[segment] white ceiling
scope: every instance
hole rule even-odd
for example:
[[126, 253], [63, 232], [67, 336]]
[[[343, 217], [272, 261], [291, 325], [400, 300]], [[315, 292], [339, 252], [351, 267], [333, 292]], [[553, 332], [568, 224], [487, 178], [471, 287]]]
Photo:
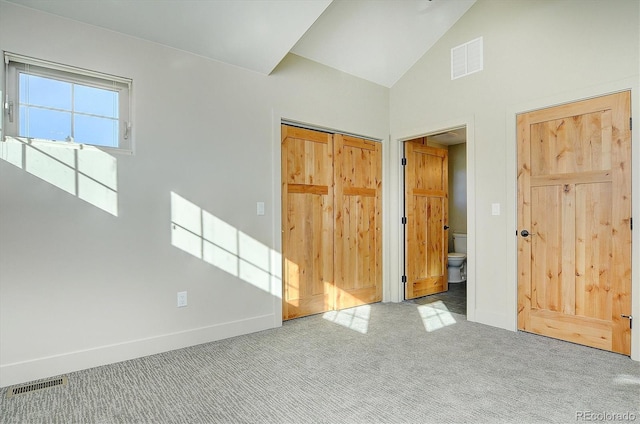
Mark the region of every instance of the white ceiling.
[[445, 131], [445, 132], [427, 136], [428, 139], [442, 145], [453, 145], [467, 142], [466, 141], [466, 127], [464, 127]]
[[148, 40], [265, 74], [270, 74], [284, 57], [290, 52], [390, 88], [473, 4], [475, 0], [25, 0], [7, 1]]

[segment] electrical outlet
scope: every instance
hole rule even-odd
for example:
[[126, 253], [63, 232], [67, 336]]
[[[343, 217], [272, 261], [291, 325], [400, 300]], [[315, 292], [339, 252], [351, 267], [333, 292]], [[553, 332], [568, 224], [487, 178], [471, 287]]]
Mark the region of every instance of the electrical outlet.
[[185, 291], [181, 292], [178, 292], [177, 295], [177, 307], [186, 307], [187, 305], [187, 292]]

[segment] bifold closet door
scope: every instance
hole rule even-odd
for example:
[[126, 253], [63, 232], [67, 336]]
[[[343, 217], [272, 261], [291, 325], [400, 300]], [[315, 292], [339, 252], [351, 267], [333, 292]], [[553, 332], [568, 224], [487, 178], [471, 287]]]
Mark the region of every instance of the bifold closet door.
[[334, 136], [335, 168], [335, 284], [336, 310], [380, 301], [382, 297], [382, 267], [381, 178], [381, 143], [343, 135], [338, 134]]
[[333, 135], [284, 125], [281, 130], [282, 144], [282, 219], [283, 279], [283, 319], [289, 319], [318, 313], [334, 309], [333, 277], [334, 227], [333, 202]]
[[379, 143], [348, 136], [320, 132], [282, 125], [282, 184], [283, 320], [380, 301], [382, 296], [381, 219], [381, 147]]

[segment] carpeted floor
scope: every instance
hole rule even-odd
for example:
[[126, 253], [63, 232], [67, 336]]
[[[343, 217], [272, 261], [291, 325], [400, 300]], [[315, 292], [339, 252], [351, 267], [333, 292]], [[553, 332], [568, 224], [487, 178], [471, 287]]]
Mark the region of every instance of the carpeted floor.
[[466, 289], [467, 283], [463, 282], [464, 283], [448, 283], [448, 291], [423, 297], [408, 301], [408, 302], [420, 305], [435, 303], [444, 304], [448, 311], [466, 316], [467, 300]]
[[280, 328], [69, 374], [69, 384], [10, 398], [0, 397], [1, 423], [430, 423], [570, 423], [590, 421], [600, 417], [619, 422], [640, 421], [640, 364], [627, 357], [534, 335], [507, 331], [469, 322], [437, 302], [424, 305], [407, 302], [400, 304], [375, 304], [336, 313], [303, 318], [287, 322]]

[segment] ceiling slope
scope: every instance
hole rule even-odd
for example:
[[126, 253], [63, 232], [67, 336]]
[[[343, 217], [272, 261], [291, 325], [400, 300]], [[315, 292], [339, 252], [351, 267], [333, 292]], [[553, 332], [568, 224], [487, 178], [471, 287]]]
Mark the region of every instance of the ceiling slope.
[[268, 75], [289, 52], [390, 88], [473, 4], [475, 0], [24, 0], [6, 0], [17, 4], [151, 41]]
[[301, 56], [388, 87], [393, 86], [473, 4], [476, 0], [412, 0], [406, 1], [334, 0], [324, 13], [294, 47], [292, 52]]
[[14, 3], [154, 42], [265, 74], [270, 74], [277, 65], [316, 20], [332, 0], [272, 0], [260, 1], [226, 0], [8, 0]]

